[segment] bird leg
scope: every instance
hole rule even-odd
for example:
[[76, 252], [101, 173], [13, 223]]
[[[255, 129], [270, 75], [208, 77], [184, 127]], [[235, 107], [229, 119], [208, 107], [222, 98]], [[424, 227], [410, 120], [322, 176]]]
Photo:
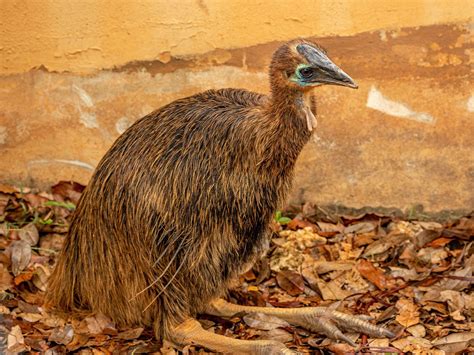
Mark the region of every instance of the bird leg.
[[197, 320], [191, 318], [176, 326], [172, 331], [170, 340], [180, 345], [198, 345], [220, 353], [241, 354], [279, 355], [295, 355], [297, 353], [285, 347], [283, 343], [271, 340], [243, 340], [226, 337], [203, 329]]
[[393, 333], [383, 327], [372, 324], [368, 322], [369, 317], [361, 315], [350, 315], [323, 307], [282, 308], [243, 306], [230, 303], [222, 299], [219, 299], [212, 302], [206, 311], [208, 314], [225, 317], [231, 317], [239, 313], [262, 313], [268, 315], [275, 316], [286, 321], [291, 324], [302, 327], [315, 332], [322, 333], [331, 338], [337, 340], [342, 340], [354, 346], [357, 346], [352, 340], [345, 335], [340, 329], [360, 332], [375, 337], [387, 337], [391, 338], [395, 336]]

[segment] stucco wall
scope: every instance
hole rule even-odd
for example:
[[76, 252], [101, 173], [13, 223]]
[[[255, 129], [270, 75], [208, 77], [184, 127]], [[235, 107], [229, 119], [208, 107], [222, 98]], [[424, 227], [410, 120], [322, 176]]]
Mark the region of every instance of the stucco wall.
[[0, 180], [25, 184], [46, 185], [60, 179], [74, 179], [85, 183], [100, 158], [120, 133], [137, 118], [172, 100], [210, 88], [241, 87], [262, 92], [268, 92], [266, 72], [271, 53], [283, 41], [296, 37], [309, 37], [326, 47], [331, 57], [361, 85], [358, 91], [329, 87], [318, 89], [319, 107], [318, 139], [306, 147], [298, 164], [292, 202], [310, 201], [326, 204], [341, 204], [355, 207], [384, 205], [406, 208], [418, 203], [433, 211], [444, 209], [469, 209], [474, 207], [474, 96], [472, 78], [472, 4], [471, 0], [391, 1], [360, 0], [292, 1], [200, 1], [2, 1], [0, 15]]

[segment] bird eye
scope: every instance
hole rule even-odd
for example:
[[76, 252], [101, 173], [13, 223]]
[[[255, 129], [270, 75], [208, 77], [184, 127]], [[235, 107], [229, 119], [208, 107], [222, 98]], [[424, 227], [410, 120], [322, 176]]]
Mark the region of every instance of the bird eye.
[[309, 67], [304, 67], [299, 70], [300, 75], [304, 78], [307, 79], [312, 77], [314, 73], [313, 69]]

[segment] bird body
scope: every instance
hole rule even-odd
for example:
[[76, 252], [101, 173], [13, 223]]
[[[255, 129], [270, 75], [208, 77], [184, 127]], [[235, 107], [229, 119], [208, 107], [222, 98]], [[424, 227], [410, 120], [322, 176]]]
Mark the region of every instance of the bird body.
[[[50, 287], [60, 292], [56, 297], [62, 309], [89, 309], [103, 313], [122, 324], [150, 324], [156, 317], [166, 319], [169, 324], [177, 324], [187, 316], [201, 311], [206, 302], [225, 292], [228, 282], [263, 249], [269, 235], [268, 226], [273, 213], [288, 191], [296, 157], [310, 136], [303, 112], [296, 106], [283, 105], [285, 112], [275, 112], [269, 97], [241, 89], [212, 90], [173, 102], [139, 120], [122, 135], [103, 158], [85, 191], [74, 216], [64, 250], [69, 257], [58, 264], [56, 274], [64, 287]], [[75, 283], [63, 282], [65, 278]], [[167, 329], [165, 325], [160, 334]]]
[[269, 226], [273, 213], [284, 200], [290, 188], [293, 169], [298, 155], [311, 136], [315, 123], [315, 105], [310, 89], [329, 78], [337, 78], [339, 85], [356, 86], [346, 74], [327, 65], [319, 71], [320, 64], [314, 53], [316, 46], [304, 41], [294, 41], [282, 46], [274, 54], [270, 68], [271, 94], [267, 96], [239, 89], [211, 90], [175, 101], [140, 119], [121, 135], [102, 159], [83, 193], [72, 220], [69, 232], [49, 285], [48, 298], [53, 305], [64, 311], [88, 310], [105, 314], [121, 325], [154, 325], [156, 338], [170, 338], [176, 326], [208, 309], [211, 302], [224, 295], [231, 280], [266, 247], [270, 235]]

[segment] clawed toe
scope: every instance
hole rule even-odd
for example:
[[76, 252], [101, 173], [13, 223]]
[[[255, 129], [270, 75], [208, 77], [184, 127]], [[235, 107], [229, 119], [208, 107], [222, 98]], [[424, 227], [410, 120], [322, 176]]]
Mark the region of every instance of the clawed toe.
[[369, 322], [370, 316], [350, 315], [340, 312], [322, 308], [317, 308], [318, 312], [307, 312], [303, 317], [306, 324], [306, 328], [316, 332], [322, 333], [333, 339], [345, 341], [353, 346], [357, 345], [341, 331], [354, 331], [366, 334], [375, 337], [386, 337], [393, 338], [395, 335], [390, 331], [382, 326], [375, 325]]

